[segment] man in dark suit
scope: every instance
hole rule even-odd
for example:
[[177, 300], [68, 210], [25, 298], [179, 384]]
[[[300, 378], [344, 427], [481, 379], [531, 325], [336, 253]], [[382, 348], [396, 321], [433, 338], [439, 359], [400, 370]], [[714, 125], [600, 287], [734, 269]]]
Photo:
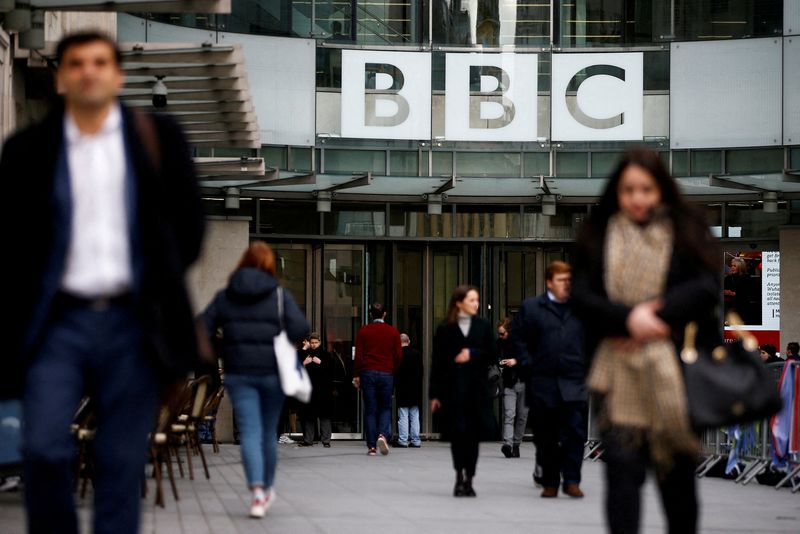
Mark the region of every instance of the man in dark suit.
[[401, 336], [397, 329], [385, 323], [386, 311], [382, 304], [376, 303], [369, 307], [370, 323], [362, 327], [358, 332], [355, 344], [355, 357], [353, 367], [353, 385], [362, 390], [364, 402], [364, 427], [369, 456], [375, 456], [378, 448], [383, 455], [389, 454], [388, 444], [391, 439], [391, 421], [392, 395], [394, 387], [394, 376], [398, 369], [402, 358]]
[[583, 497], [580, 487], [583, 449], [587, 434], [588, 400], [585, 384], [586, 366], [583, 325], [573, 313], [568, 302], [571, 291], [571, 268], [567, 263], [557, 261], [550, 264], [546, 271], [547, 293], [526, 299], [512, 322], [511, 335], [516, 347], [521, 366], [528, 375], [527, 393], [537, 458], [536, 463], [541, 467], [542, 497], [557, 497], [559, 483], [563, 484], [563, 492], [572, 497]]
[[18, 260], [5, 264], [9, 278], [6, 296], [9, 340], [3, 357], [19, 375], [4, 375], [3, 396], [22, 396], [26, 421], [24, 432], [25, 480], [29, 531], [33, 533], [79, 532], [72, 493], [74, 445], [69, 426], [82, 394], [90, 394], [96, 406], [97, 431], [94, 443], [94, 532], [138, 532], [140, 489], [144, 468], [147, 434], [153, 426], [159, 387], [187, 374], [195, 362], [197, 352], [193, 319], [184, 283], [185, 271], [199, 254], [203, 231], [203, 218], [191, 157], [180, 129], [168, 118], [137, 115], [120, 104], [118, 98], [124, 79], [115, 42], [101, 33], [83, 33], [65, 37], [57, 48], [56, 82], [63, 99], [44, 121], [7, 140], [0, 161], [0, 176], [8, 184], [24, 187], [26, 202], [10, 202], [2, 211], [2, 225], [8, 230], [6, 246]]

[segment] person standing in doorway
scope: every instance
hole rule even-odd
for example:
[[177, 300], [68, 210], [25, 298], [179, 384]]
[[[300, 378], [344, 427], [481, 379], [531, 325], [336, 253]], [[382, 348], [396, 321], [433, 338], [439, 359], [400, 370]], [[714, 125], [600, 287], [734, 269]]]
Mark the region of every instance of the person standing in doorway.
[[477, 316], [480, 305], [478, 288], [468, 285], [457, 286], [452, 295], [445, 321], [438, 327], [434, 335], [432, 365], [429, 391], [431, 411], [439, 420], [443, 440], [451, 442], [451, 450], [456, 477], [454, 497], [474, 497], [473, 479], [476, 473], [480, 441], [494, 439], [497, 429], [492, 407], [492, 397], [489, 390], [488, 365], [496, 360], [496, 355], [491, 323], [485, 319]]
[[140, 490], [145, 464], [147, 435], [154, 425], [159, 389], [194, 368], [197, 356], [196, 332], [184, 282], [186, 271], [199, 255], [205, 225], [190, 152], [179, 126], [169, 117], [136, 113], [118, 100], [124, 81], [120, 52], [112, 38], [98, 32], [67, 35], [57, 46], [55, 78], [60, 100], [45, 120], [9, 138], [2, 151], [0, 176], [6, 184], [24, 183], [27, 202], [8, 202], [1, 212], [7, 247], [18, 260], [5, 263], [9, 283], [5, 295], [10, 329], [3, 352], [2, 395], [21, 395], [26, 423], [23, 430], [27, 521], [29, 533], [76, 533], [80, 530], [73, 498], [74, 444], [69, 427], [81, 397], [88, 392], [97, 406], [97, 432], [94, 441], [94, 533], [138, 533]]
[[353, 386], [363, 391], [364, 409], [364, 426], [368, 455], [376, 456], [378, 448], [383, 456], [388, 454], [391, 437], [391, 420], [392, 394], [394, 386], [394, 377], [402, 359], [402, 349], [399, 330], [385, 323], [386, 312], [382, 304], [376, 303], [369, 307], [370, 323], [362, 327], [357, 334], [355, 357], [353, 368]]
[[528, 375], [528, 403], [532, 413], [532, 427], [536, 449], [536, 465], [541, 468], [542, 498], [557, 497], [560, 483], [565, 494], [576, 499], [584, 496], [580, 488], [584, 444], [587, 438], [588, 400], [585, 382], [587, 364], [584, 349], [584, 332], [581, 320], [572, 312], [569, 302], [571, 291], [571, 266], [558, 260], [546, 268], [546, 292], [539, 296], [525, 299], [510, 329], [522, 367]]
[[334, 365], [333, 356], [322, 348], [320, 336], [317, 332], [312, 332], [308, 338], [308, 348], [302, 353], [303, 364], [307, 371], [312, 383], [312, 397], [309, 403], [301, 406], [301, 416], [303, 431], [303, 440], [299, 446], [313, 446], [318, 419], [320, 430], [320, 440], [325, 448], [329, 448], [332, 434], [330, 412], [333, 402], [333, 383]]
[[400, 336], [403, 353], [402, 360], [395, 379], [396, 395], [396, 401], [398, 408], [398, 437], [396, 445], [400, 447], [409, 447], [417, 448], [421, 447], [419, 409], [422, 402], [423, 367], [421, 354], [410, 346], [410, 337], [404, 333]]
[[523, 439], [528, 417], [528, 410], [525, 392], [526, 391], [525, 382], [519, 372], [518, 361], [514, 356], [514, 347], [509, 335], [510, 319], [506, 319], [497, 323], [497, 349], [499, 361], [502, 370], [504, 419], [503, 430], [503, 444], [500, 450], [506, 458], [520, 458], [520, 446]]

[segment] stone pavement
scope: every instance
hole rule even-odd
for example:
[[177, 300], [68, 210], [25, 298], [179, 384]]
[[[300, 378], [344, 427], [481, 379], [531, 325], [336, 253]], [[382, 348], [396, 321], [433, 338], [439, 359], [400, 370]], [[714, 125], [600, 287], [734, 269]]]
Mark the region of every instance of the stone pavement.
[[[447, 443], [425, 443], [421, 449], [392, 449], [388, 457], [368, 457], [361, 442], [335, 442], [329, 450], [317, 445], [311, 448], [281, 445], [276, 487], [278, 498], [265, 520], [247, 519], [249, 503], [237, 446], [225, 445], [219, 455], [212, 454], [206, 446], [211, 467], [211, 481], [204, 479], [195, 461], [195, 481], [178, 479], [180, 502], [175, 502], [166, 483], [166, 509], [153, 507], [153, 482], [144, 510], [142, 534], [269, 533], [391, 534], [400, 533], [486, 533], [599, 534], [604, 532], [602, 508], [602, 462], [585, 463], [583, 488], [588, 497], [578, 501], [561, 496], [553, 500], [541, 500], [532, 484], [533, 446], [525, 442], [521, 459], [504, 459], [495, 443], [482, 444], [475, 486], [478, 498], [452, 498], [453, 475]], [[800, 495], [751, 483], [743, 487], [725, 479], [703, 479], [698, 482], [701, 501], [701, 533], [800, 533]], [[18, 493], [0, 494], [0, 534], [24, 532], [22, 500]], [[644, 492], [643, 534], [664, 533], [664, 523], [655, 487], [650, 479]], [[84, 502], [80, 509], [85, 531], [89, 512]]]

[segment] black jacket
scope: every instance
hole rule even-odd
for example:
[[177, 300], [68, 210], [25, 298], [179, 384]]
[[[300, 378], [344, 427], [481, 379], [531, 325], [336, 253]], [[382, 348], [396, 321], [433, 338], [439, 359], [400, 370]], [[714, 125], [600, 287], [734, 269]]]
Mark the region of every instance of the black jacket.
[[[694, 321], [698, 323], [697, 347], [710, 351], [722, 342], [721, 325], [717, 313], [721, 290], [720, 273], [711, 269], [693, 252], [676, 240], [667, 275], [663, 308], [657, 313], [671, 328], [676, 350], [683, 345], [684, 330], [687, 323]], [[592, 357], [599, 342], [606, 337], [625, 337], [630, 336], [625, 323], [632, 308], [621, 304], [611, 302], [606, 293], [603, 279], [604, 273], [604, 252], [601, 245], [605, 242], [605, 232], [588, 225], [583, 230], [588, 233], [576, 245], [572, 290], [572, 301], [574, 308], [585, 324], [587, 336], [587, 353]], [[699, 232], [708, 231], [704, 228], [697, 228]], [[684, 228], [678, 231], [692, 231]]]
[[[439, 399], [442, 407], [435, 415], [438, 421], [442, 439], [451, 440], [459, 434], [458, 430], [476, 433], [481, 440], [491, 440], [496, 438], [497, 424], [493, 413], [487, 375], [489, 363], [496, 361], [496, 357], [492, 326], [487, 320], [479, 317], [473, 317], [468, 335], [465, 339], [458, 325], [443, 323], [438, 327], [434, 336], [431, 374], [429, 390], [429, 399]], [[464, 348], [470, 348], [471, 360], [464, 364], [455, 364], [455, 357]]]
[[308, 349], [301, 352], [300, 357], [304, 362], [307, 357], [317, 357], [321, 363], [310, 362], [305, 367], [308, 373], [312, 383], [312, 396], [311, 403], [316, 406], [327, 405], [328, 408], [333, 399], [333, 384], [335, 371], [336, 371], [334, 358], [338, 357], [326, 351], [321, 346], [316, 349]]
[[[194, 324], [184, 282], [185, 271], [199, 255], [203, 235], [204, 219], [189, 148], [177, 123], [167, 116], [152, 115], [161, 158], [155, 163], [143, 145], [141, 132], [137, 131], [131, 112], [122, 106], [124, 140], [128, 157], [134, 171], [134, 232], [138, 244], [133, 250], [135, 282], [134, 295], [143, 330], [143, 352], [152, 359], [161, 377], [166, 380], [183, 376], [195, 365], [197, 352]], [[5, 264], [7, 280], [14, 280], [5, 291], [6, 325], [9, 336], [4, 351], [0, 396], [19, 394], [21, 382], [19, 377], [35, 347], [59, 286], [65, 263], [65, 253], [69, 240], [69, 210], [57, 193], [56, 169], [64, 141], [64, 107], [60, 103], [43, 121], [17, 133], [5, 143], [0, 160], [0, 178], [7, 187], [24, 187], [26, 202], [6, 202], [1, 212], [0, 224], [6, 229], [4, 245], [17, 259]]]
[[421, 353], [409, 346], [403, 347], [403, 356], [398, 370], [395, 376], [396, 402], [397, 406], [402, 407], [420, 406], [422, 402], [423, 372], [423, 366]]
[[[258, 375], [277, 374], [277, 366], [273, 345], [273, 338], [280, 333], [277, 294], [278, 281], [265, 271], [254, 268], [242, 268], [235, 272], [226, 288], [219, 291], [203, 313], [202, 318], [207, 332], [215, 332], [218, 327], [222, 327], [221, 355], [226, 373], [235, 374]], [[309, 328], [307, 321], [290, 294], [284, 288], [284, 326], [288, 337], [292, 343], [297, 343], [307, 335]]]
[[[496, 342], [498, 362], [504, 359], [517, 359], [517, 350], [510, 335], [503, 339], [498, 337]], [[503, 387], [508, 388], [512, 388], [516, 385], [518, 381], [523, 380], [524, 373], [520, 373], [519, 360], [515, 366], [500, 366], [503, 383]]]
[[526, 395], [531, 406], [533, 397], [540, 399], [550, 407], [559, 406], [560, 400], [571, 402], [588, 400], [585, 382], [587, 363], [585, 352], [584, 331], [582, 324], [569, 305], [561, 312], [545, 293], [536, 297], [529, 298], [524, 301], [511, 326], [510, 333], [517, 350], [520, 369], [524, 369], [528, 377]]

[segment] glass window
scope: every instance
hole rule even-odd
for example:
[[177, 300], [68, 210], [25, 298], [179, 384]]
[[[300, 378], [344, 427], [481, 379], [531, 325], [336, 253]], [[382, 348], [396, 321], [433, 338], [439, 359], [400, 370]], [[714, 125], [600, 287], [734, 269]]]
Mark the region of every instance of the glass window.
[[524, 172], [524, 176], [535, 176], [539, 175], [550, 176], [550, 156], [549, 152], [530, 152], [523, 154]]
[[691, 175], [696, 176], [722, 172], [722, 152], [717, 150], [696, 150], [691, 152]]
[[621, 154], [617, 152], [593, 152], [591, 155], [591, 159], [592, 177], [605, 177], [609, 176]]
[[[512, 45], [545, 46], [549, 44], [550, 22], [550, 2], [545, 0], [473, 0], [428, 0], [432, 2], [433, 32], [432, 41], [437, 44], [444, 44], [454, 46], [495, 46]], [[424, 34], [427, 41], [428, 35], [428, 24], [424, 25]]]
[[584, 152], [559, 152], [555, 154], [556, 160], [556, 177], [587, 177], [588, 173], [588, 153]]
[[459, 176], [507, 176], [516, 177], [520, 176], [521, 164], [520, 153], [486, 152], [460, 152], [456, 154], [456, 171]]
[[782, 148], [767, 148], [765, 149], [735, 150], [726, 150], [726, 171], [731, 174], [744, 173], [773, 172], [781, 172], [783, 169], [784, 152]]
[[385, 165], [386, 159], [386, 151], [352, 150], [326, 149], [324, 154], [325, 164], [323, 172], [332, 173], [371, 172], [375, 174], [384, 175], [386, 169]]
[[[397, 176], [417, 176], [419, 173], [419, 159], [417, 151], [393, 151], [390, 152], [390, 174]], [[424, 172], [427, 174], [427, 164]]]
[[334, 202], [332, 206], [332, 212], [325, 214], [324, 220], [325, 234], [330, 235], [353, 236], [385, 236], [385, 212], [384, 205], [377, 205], [373, 207], [363, 204], [343, 204]]
[[444, 204], [442, 208], [442, 214], [432, 215], [427, 214], [427, 206], [392, 204], [390, 210], [390, 217], [389, 236], [394, 237], [452, 237], [452, 215], [451, 206]]
[[457, 237], [511, 238], [520, 236], [520, 215], [519, 206], [504, 206], [468, 205], [462, 204], [456, 206], [456, 215]]
[[673, 176], [689, 176], [689, 164], [688, 151], [672, 151], [672, 167], [671, 172]]
[[453, 152], [432, 152], [432, 158], [433, 176], [452, 175], [453, 171]]
[[657, 7], [659, 3], [651, 0], [562, 0], [557, 11], [558, 20], [556, 25], [559, 33], [557, 41], [564, 47], [619, 46], [652, 43], [654, 30], [654, 22], [662, 19], [664, 10]]
[[778, 213], [768, 213], [763, 210], [763, 203], [757, 202], [728, 203], [726, 207], [726, 222], [728, 237], [736, 238], [738, 237], [745, 238], [768, 237], [777, 238], [779, 227], [789, 223], [789, 212], [787, 202], [778, 202]]
[[783, 26], [783, 0], [675, 0], [675, 19], [674, 36], [680, 40], [692, 40], [723, 39], [770, 36], [780, 34]]
[[311, 0], [292, 2], [292, 0], [231, 0], [231, 14], [217, 16], [219, 30], [242, 33], [289, 35], [295, 34], [303, 35], [302, 30], [292, 23], [293, 10], [310, 11]]
[[312, 167], [312, 149], [310, 148], [290, 147], [289, 152], [289, 170], [302, 171], [310, 171]]
[[800, 147], [794, 147], [790, 149], [790, 169], [800, 169]]
[[316, 86], [319, 88], [341, 88], [341, 65], [342, 48], [329, 48], [318, 46], [316, 49]]
[[523, 237], [545, 239], [565, 239], [570, 240], [575, 238], [587, 215], [586, 205], [556, 205], [556, 215], [552, 216], [542, 215], [540, 205], [525, 206], [522, 224]]
[[314, 203], [300, 202], [277, 201], [265, 199], [260, 199], [260, 218], [257, 233], [266, 234], [311, 235], [319, 235], [319, 224], [320, 216]]
[[723, 206], [720, 202], [716, 204], [710, 204], [703, 206], [706, 218], [706, 222], [713, 236], [718, 238], [722, 236], [722, 214]]
[[[417, 0], [371, 0], [367, 2], [356, 2], [356, 38], [359, 43], [384, 45], [393, 44], [414, 43], [419, 41], [423, 2]], [[317, 10], [327, 5], [324, 3], [317, 3]], [[341, 2], [349, 6], [350, 1]]]
[[263, 146], [261, 152], [261, 154], [267, 167], [282, 169], [287, 169], [287, 151], [285, 147], [273, 147]]

